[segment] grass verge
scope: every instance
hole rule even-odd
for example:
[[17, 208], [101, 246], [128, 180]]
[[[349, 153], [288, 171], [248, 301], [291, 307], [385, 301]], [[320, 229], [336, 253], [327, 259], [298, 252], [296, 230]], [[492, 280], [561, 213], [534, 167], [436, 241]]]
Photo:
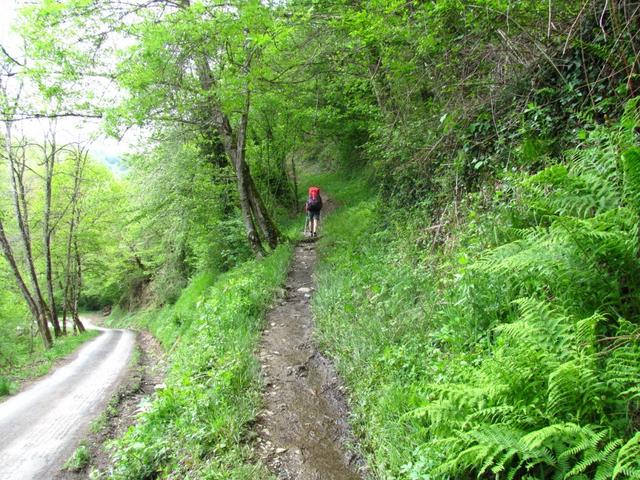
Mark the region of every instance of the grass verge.
[[[259, 410], [261, 401], [261, 386], [259, 380], [259, 365], [253, 355], [259, 341], [264, 314], [279, 291], [286, 275], [292, 252], [291, 246], [283, 245], [265, 259], [247, 262], [220, 276], [210, 285], [212, 278], [203, 276], [195, 279], [175, 306], [164, 309], [153, 318], [153, 312], [145, 312], [129, 319], [134, 325], [149, 328], [170, 351], [170, 368], [165, 381], [166, 387], [158, 392], [144, 413], [140, 415], [136, 424], [125, 436], [111, 444], [115, 461], [110, 477], [118, 479], [161, 478], [205, 479], [246, 479], [271, 478], [261, 466], [251, 464], [251, 449], [244, 443], [249, 434], [247, 427]], [[120, 318], [117, 323], [122, 326], [127, 320]]]
[[72, 455], [65, 463], [63, 468], [68, 471], [77, 472], [85, 468], [89, 463], [91, 459], [89, 447], [85, 442], [81, 442]]

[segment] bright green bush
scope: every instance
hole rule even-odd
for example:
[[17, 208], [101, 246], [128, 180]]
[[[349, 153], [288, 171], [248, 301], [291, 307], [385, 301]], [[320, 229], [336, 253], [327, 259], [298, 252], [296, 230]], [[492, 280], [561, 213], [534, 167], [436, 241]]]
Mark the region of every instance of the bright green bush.
[[4, 376], [0, 376], [0, 397], [2, 396], [11, 394], [14, 388], [14, 387], [11, 381], [5, 377]]

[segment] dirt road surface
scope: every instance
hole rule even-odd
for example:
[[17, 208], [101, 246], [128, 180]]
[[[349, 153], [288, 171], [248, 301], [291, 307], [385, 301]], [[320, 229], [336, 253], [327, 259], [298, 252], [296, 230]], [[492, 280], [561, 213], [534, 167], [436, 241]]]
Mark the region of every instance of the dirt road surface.
[[135, 344], [135, 336], [132, 331], [100, 329], [104, 332], [100, 336], [83, 346], [73, 360], [15, 396], [0, 404], [0, 480], [46, 480], [52, 478], [77, 447], [77, 443], [86, 433], [90, 422], [102, 412], [111, 396], [126, 373]]

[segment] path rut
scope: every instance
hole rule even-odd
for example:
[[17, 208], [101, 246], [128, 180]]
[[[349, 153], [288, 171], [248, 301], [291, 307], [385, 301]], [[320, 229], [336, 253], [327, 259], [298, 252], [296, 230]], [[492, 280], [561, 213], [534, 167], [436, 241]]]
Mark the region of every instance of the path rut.
[[313, 322], [309, 304], [313, 290], [313, 273], [316, 260], [315, 243], [306, 241], [296, 247], [293, 263], [287, 279], [285, 297], [267, 316], [267, 327], [264, 331], [259, 354], [266, 386], [264, 399], [265, 409], [260, 415], [257, 426], [258, 440], [258, 453], [261, 459], [280, 480], [354, 480], [364, 478], [363, 468], [357, 456], [347, 450], [344, 445], [352, 441], [347, 422], [347, 409], [343, 388], [331, 363], [319, 353], [313, 341]]

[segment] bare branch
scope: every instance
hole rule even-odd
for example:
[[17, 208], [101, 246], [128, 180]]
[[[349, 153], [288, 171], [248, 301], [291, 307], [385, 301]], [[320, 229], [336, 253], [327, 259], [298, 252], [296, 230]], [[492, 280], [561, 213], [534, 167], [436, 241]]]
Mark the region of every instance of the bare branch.
[[53, 119], [65, 117], [90, 118], [99, 119], [103, 118], [103, 114], [96, 114], [73, 112], [61, 112], [59, 113], [36, 113], [26, 114], [9, 118], [7, 117], [0, 117], [0, 121], [7, 122], [15, 122], [24, 120], [41, 119]]
[[0, 49], [7, 58], [16, 65], [24, 67], [25, 66], [24, 63], [22, 63], [18, 61], [12, 56], [11, 56], [2, 44], [0, 44]]

